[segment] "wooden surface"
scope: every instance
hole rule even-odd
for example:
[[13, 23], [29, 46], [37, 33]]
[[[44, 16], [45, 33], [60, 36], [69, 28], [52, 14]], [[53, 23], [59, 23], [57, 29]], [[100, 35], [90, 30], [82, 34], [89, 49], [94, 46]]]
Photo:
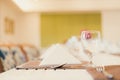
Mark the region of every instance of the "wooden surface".
[[[95, 68], [89, 66], [85, 66], [86, 63], [82, 63], [84, 64], [67, 64], [60, 68], [58, 69], [66, 69], [64, 70], [71, 69], [85, 69], [91, 74], [94, 79], [95, 80], [120, 80], [120, 65], [109, 66], [105, 66], [106, 71], [111, 74], [113, 75], [114, 79], [107, 79], [107, 77], [102, 74], [104, 73], [97, 72]], [[18, 70], [21, 69], [26, 70], [33, 69], [37, 70], [42, 69], [48, 70], [46, 69], [51, 69], [51, 66], [56, 66], [54, 65], [45, 65], [39, 66], [40, 61], [31, 61], [29, 62], [15, 68]]]
[[[16, 69], [53, 69], [53, 67], [58, 65], [60, 64], [52, 65], [43, 65], [39, 66], [40, 62], [41, 61], [32, 61], [28, 62], [20, 66], [17, 66]], [[66, 64], [62, 67], [58, 69], [74, 69], [85, 68], [85, 65], [89, 62], [84, 62], [81, 64]]]

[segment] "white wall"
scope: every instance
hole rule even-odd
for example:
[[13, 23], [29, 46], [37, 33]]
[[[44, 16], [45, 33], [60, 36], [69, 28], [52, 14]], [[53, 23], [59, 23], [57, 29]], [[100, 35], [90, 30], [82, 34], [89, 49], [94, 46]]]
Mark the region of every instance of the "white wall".
[[[15, 6], [10, 4], [12, 3], [10, 3], [5, 0], [1, 0], [1, 6], [0, 4], [1, 9], [0, 13], [1, 19], [0, 24], [1, 22], [0, 30], [1, 28], [0, 35], [1, 33], [0, 38], [2, 41], [11, 41], [9, 42], [17, 41], [16, 38], [17, 34], [16, 30], [18, 26], [19, 27], [20, 26], [16, 24], [18, 22], [18, 18], [21, 12], [18, 11], [20, 10], [18, 10], [14, 7]], [[15, 28], [14, 27], [15, 30], [13, 31], [15, 31], [13, 35], [7, 34], [5, 32], [5, 18], [8, 18], [13, 20], [15, 24]]]
[[[0, 4], [0, 41], [6, 42], [10, 42], [25, 43], [29, 43], [33, 44], [37, 46], [40, 46], [40, 40], [39, 36], [40, 38], [39, 31], [40, 30], [39, 27], [40, 27], [39, 22], [40, 22], [39, 20], [40, 16], [39, 18], [39, 13], [24, 13], [21, 11], [12, 3], [11, 2], [10, 0], [0, 0], [1, 1]], [[4, 30], [5, 30], [4, 20], [6, 17], [11, 19], [14, 20], [15, 25], [14, 28], [14, 33], [13, 35], [7, 34], [6, 34]]]
[[[1, 24], [2, 21], [1, 16], [2, 18], [1, 13], [0, 15], [0, 38], [1, 40], [1, 35], [2, 29], [1, 31], [2, 22]], [[1, 0], [0, 0], [0, 14], [2, 11], [1, 8], [2, 10], [1, 5]]]
[[102, 26], [103, 30], [102, 28], [103, 32], [103, 37], [104, 39], [109, 41], [112, 42], [120, 42], [120, 10], [114, 10], [112, 11], [103, 11], [102, 14]]
[[25, 13], [23, 14], [22, 14], [19, 20], [20, 24], [19, 22], [20, 25], [18, 29], [19, 34], [17, 35], [19, 35], [18, 38], [21, 34], [22, 35], [20, 40], [23, 42], [25, 42], [33, 44], [37, 46], [40, 46], [40, 15], [37, 13]]

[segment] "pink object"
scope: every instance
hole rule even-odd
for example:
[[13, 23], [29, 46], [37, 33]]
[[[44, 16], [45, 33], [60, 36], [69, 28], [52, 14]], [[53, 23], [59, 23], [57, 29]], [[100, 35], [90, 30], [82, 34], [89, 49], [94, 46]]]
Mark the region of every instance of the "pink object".
[[86, 31], [85, 34], [85, 38], [87, 39], [91, 39], [92, 36], [90, 32], [88, 31]]
[[90, 31], [85, 30], [81, 32], [82, 35], [84, 39], [91, 39], [92, 37], [92, 35]]

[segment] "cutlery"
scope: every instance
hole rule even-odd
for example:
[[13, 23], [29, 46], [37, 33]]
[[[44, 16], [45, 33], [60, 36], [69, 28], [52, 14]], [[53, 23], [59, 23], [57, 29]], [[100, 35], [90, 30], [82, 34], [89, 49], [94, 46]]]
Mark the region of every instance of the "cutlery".
[[113, 75], [109, 73], [106, 71], [104, 66], [97, 66], [96, 69], [96, 71], [103, 73], [107, 78], [109, 80], [114, 80], [114, 79]]

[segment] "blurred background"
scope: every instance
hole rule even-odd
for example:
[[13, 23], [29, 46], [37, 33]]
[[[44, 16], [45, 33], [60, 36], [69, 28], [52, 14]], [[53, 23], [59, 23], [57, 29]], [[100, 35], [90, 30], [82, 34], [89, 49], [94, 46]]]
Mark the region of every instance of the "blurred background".
[[0, 0], [0, 42], [9, 43], [27, 43], [32, 44], [38, 47], [43, 48], [50, 46], [52, 44], [56, 43], [63, 42], [69, 38], [74, 35], [79, 37], [81, 30], [97, 30], [101, 32], [102, 38], [108, 41], [115, 43], [120, 42], [120, 21], [120, 1], [118, 0]]
[[[99, 32], [101, 36], [100, 35], [101, 42], [98, 42], [99, 46], [95, 47], [94, 43], [91, 48], [87, 44], [87, 49], [90, 51], [86, 51], [87, 53], [92, 52], [98, 53], [100, 52], [115, 53], [119, 53], [120, 51], [120, 19], [120, 0], [0, 0], [0, 72], [6, 71], [8, 70], [24, 63], [31, 60], [36, 60], [43, 59], [43, 57], [44, 57], [48, 58], [44, 55], [40, 58], [42, 53], [48, 48], [49, 48], [46, 53], [54, 53], [55, 49], [58, 53], [63, 53], [60, 51], [65, 51], [63, 50], [67, 48], [61, 48], [61, 45], [56, 43], [66, 43], [66, 46], [70, 49], [68, 50], [73, 52], [75, 56], [77, 55], [78, 57], [78, 53], [82, 54], [83, 57], [85, 52], [82, 42], [80, 42], [80, 36], [82, 31], [89, 30], [97, 31]], [[86, 39], [89, 39], [91, 35], [89, 34], [92, 34], [88, 32], [88, 38]], [[113, 43], [115, 44], [110, 44]]]

